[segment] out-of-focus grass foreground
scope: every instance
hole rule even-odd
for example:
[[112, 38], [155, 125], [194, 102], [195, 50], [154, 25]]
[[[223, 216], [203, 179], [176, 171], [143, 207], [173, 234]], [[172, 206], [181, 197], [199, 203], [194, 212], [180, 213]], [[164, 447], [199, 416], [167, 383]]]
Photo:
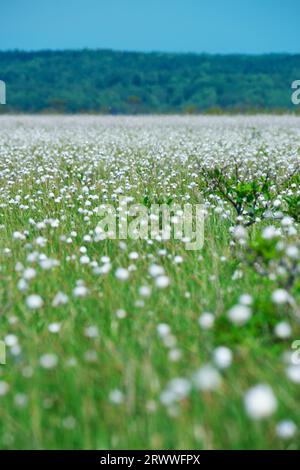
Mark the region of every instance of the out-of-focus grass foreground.
[[[250, 449], [299, 448], [300, 338], [299, 218], [300, 214], [300, 120], [295, 117], [61, 117], [1, 116], [0, 121], [0, 311], [1, 339], [6, 345], [6, 364], [0, 366], [0, 446], [4, 449], [96, 449], [149, 448]], [[115, 240], [99, 235], [99, 207], [107, 203], [117, 206], [120, 195], [126, 197], [129, 204], [140, 203], [149, 209], [152, 204], [202, 204], [205, 210], [204, 244], [201, 250], [188, 251], [183, 241], [171, 239]]]

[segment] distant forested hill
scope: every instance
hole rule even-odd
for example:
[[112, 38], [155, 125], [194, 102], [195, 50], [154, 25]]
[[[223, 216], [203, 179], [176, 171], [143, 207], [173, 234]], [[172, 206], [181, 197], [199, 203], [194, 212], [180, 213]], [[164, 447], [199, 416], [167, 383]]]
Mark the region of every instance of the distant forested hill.
[[291, 83], [300, 78], [300, 55], [281, 55], [275, 54], [258, 56], [236, 55], [179, 54], [157, 53], [140, 53], [118, 52], [106, 50], [79, 50], [81, 51], [0, 52], [0, 80], [6, 81], [7, 91], [7, 106], [0, 106], [0, 112], [62, 112], [73, 113], [80, 112], [121, 113], [184, 113], [233, 111], [244, 112], [296, 110], [291, 101]]

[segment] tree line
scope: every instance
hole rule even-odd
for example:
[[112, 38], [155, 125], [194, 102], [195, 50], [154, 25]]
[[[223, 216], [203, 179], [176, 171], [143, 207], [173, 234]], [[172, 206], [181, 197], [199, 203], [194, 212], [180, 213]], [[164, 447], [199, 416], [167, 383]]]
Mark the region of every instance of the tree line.
[[274, 112], [299, 111], [300, 106], [293, 105], [291, 98], [291, 83], [300, 77], [300, 55], [274, 54], [256, 56], [252, 55], [225, 55], [121, 52], [106, 50], [77, 50], [26, 52], [16, 51], [0, 52], [0, 79], [6, 83], [7, 97], [7, 105], [0, 107], [0, 112], [15, 112], [38, 113], [42, 112], [131, 114], [146, 113], [208, 113], [237, 112]]

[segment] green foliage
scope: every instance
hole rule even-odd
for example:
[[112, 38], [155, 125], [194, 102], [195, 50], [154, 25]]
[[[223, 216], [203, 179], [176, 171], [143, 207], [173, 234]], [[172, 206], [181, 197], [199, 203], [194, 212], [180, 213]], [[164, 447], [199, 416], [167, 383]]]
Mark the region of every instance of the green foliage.
[[275, 237], [270, 239], [265, 239], [260, 232], [249, 242], [248, 246], [249, 250], [248, 255], [249, 260], [255, 261], [259, 260], [265, 265], [269, 265], [269, 263], [280, 258], [281, 254], [277, 248], [277, 244], [279, 240], [279, 237]]
[[258, 201], [270, 201], [272, 197], [271, 194], [271, 188], [272, 184], [268, 174], [263, 178], [258, 178], [251, 181], [246, 181], [240, 178], [237, 168], [235, 172], [226, 175], [226, 169], [215, 168], [207, 171], [208, 187], [208, 192], [212, 189], [216, 194], [233, 206], [236, 212], [237, 216], [245, 218], [244, 224], [247, 226], [252, 225], [255, 221], [257, 217], [262, 217], [266, 209]]
[[286, 201], [288, 207], [287, 212], [290, 216], [292, 216], [295, 220], [299, 222], [300, 220], [300, 195], [298, 194], [299, 195], [287, 196], [283, 199]]
[[259, 56], [231, 55], [140, 53], [117, 52], [106, 50], [90, 50], [70, 51], [57, 51], [24, 52], [20, 51], [0, 52], [0, 78], [7, 83], [7, 102], [6, 111], [72, 113], [76, 112], [124, 114], [149, 113], [187, 113], [192, 114], [202, 112], [217, 114], [221, 112], [249, 112], [298, 110], [292, 105], [290, 85], [294, 79], [300, 77], [300, 55], [267, 55]]

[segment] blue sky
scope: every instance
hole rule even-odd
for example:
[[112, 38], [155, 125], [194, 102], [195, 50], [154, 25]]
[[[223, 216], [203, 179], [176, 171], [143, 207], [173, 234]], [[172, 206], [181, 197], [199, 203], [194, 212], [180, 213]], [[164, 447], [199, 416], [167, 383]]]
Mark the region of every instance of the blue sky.
[[0, 15], [1, 19], [0, 38], [0, 50], [19, 48], [27, 50], [77, 48], [105, 48], [123, 50], [228, 53], [300, 52], [300, 0], [0, 0]]

